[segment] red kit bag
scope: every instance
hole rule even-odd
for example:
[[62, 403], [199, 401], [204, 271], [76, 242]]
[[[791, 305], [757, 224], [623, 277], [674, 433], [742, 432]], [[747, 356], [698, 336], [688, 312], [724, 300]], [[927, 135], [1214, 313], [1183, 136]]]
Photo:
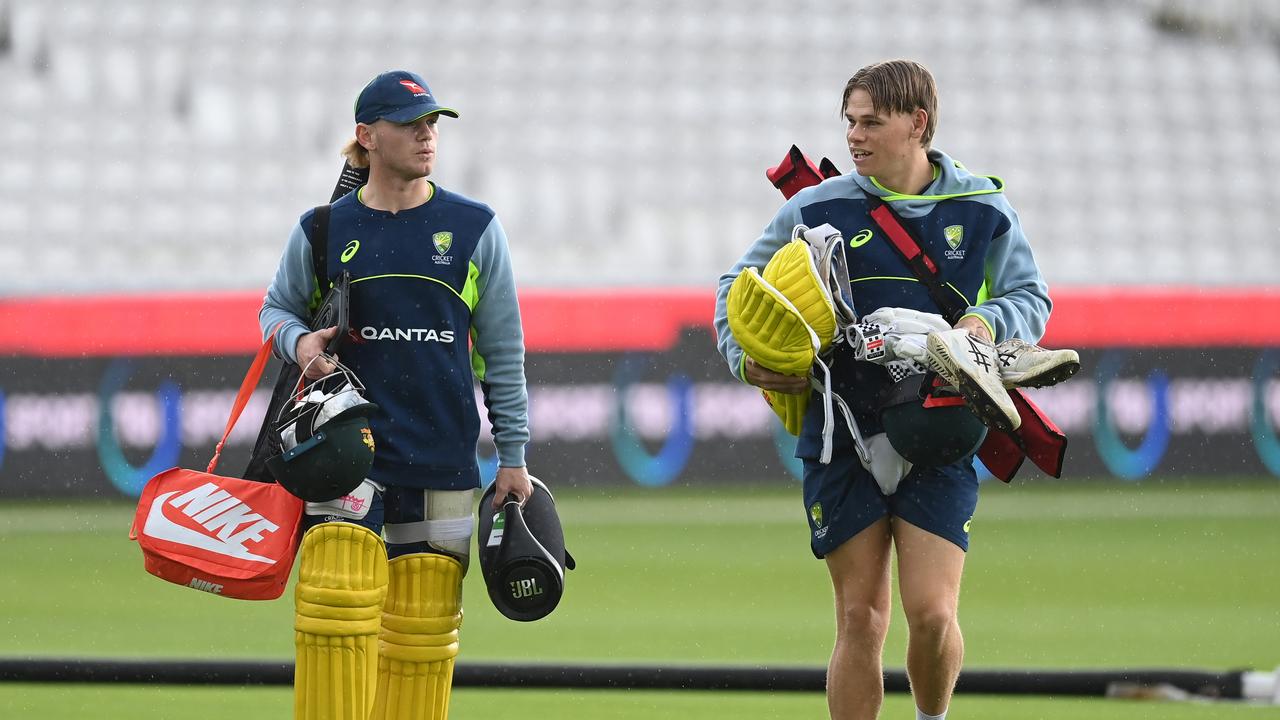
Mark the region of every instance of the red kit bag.
[[298, 544], [303, 502], [276, 483], [265, 483], [213, 474], [225, 442], [256, 386], [269, 357], [274, 335], [263, 344], [242, 384], [221, 439], [205, 472], [176, 468], [159, 473], [149, 481], [142, 492], [129, 535], [141, 547], [147, 572], [169, 582], [227, 597], [253, 600], [274, 599], [281, 595], [289, 579]]

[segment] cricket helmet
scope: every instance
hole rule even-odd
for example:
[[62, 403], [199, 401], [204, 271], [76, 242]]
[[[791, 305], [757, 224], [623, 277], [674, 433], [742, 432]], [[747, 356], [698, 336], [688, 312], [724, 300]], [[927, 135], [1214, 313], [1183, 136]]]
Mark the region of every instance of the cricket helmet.
[[987, 429], [953, 389], [932, 373], [910, 375], [888, 387], [882, 396], [880, 418], [890, 444], [905, 459], [917, 466], [932, 467], [954, 463], [975, 452], [985, 438]]
[[496, 489], [492, 484], [480, 499], [478, 547], [479, 561], [490, 599], [498, 610], [509, 619], [526, 622], [540, 619], [553, 612], [563, 595], [565, 571], [576, 567], [575, 561], [565, 548], [564, 535], [552, 495], [540, 480], [530, 477], [533, 492], [523, 506], [510, 494], [500, 511], [491, 511], [491, 505]]
[[364, 399], [364, 387], [352, 371], [330, 356], [326, 358], [335, 365], [335, 371], [308, 384], [280, 410], [275, 421], [275, 429], [280, 435], [282, 452], [267, 459], [266, 464], [275, 479], [293, 495], [310, 502], [324, 502], [344, 496], [356, 488], [367, 477], [373, 461], [375, 445], [369, 422], [370, 415], [378, 406]]

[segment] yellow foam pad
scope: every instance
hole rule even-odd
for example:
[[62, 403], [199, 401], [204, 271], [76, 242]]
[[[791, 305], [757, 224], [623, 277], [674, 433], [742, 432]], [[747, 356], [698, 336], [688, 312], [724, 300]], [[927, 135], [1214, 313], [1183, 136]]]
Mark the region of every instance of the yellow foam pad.
[[820, 343], [819, 352], [825, 351], [832, 344], [837, 332], [837, 321], [834, 306], [824, 283], [820, 277], [808, 244], [798, 239], [790, 242], [777, 251], [764, 268], [762, 278], [787, 298], [818, 337]]
[[795, 436], [799, 436], [802, 428], [803, 421], [809, 402], [811, 393], [807, 392], [800, 394], [790, 394], [769, 390], [762, 390], [766, 401], [775, 414], [779, 417], [788, 433]]
[[373, 704], [377, 665], [377, 638], [388, 581], [388, 566], [384, 543], [375, 533], [361, 526], [340, 522], [325, 522], [310, 529], [303, 538], [300, 549], [299, 577], [295, 590], [295, 719], [300, 720], [365, 720]]
[[442, 720], [448, 716], [454, 660], [458, 653], [458, 632], [462, 621], [461, 594], [463, 571], [462, 564], [452, 557], [423, 553], [397, 557], [390, 562], [389, 590], [383, 612], [376, 696], [370, 720]]
[[734, 337], [745, 353], [762, 366], [775, 372], [802, 377], [808, 373], [820, 344], [817, 336], [804, 320], [799, 311], [784, 295], [762, 278], [755, 268], [749, 266], [740, 273], [731, 286], [727, 299], [727, 319]]

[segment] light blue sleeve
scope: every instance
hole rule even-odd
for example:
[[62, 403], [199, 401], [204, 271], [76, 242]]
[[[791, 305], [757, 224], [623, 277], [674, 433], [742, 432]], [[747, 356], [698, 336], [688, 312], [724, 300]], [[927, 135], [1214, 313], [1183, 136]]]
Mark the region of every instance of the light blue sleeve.
[[732, 335], [727, 319], [727, 298], [730, 288], [741, 271], [747, 267], [755, 267], [762, 271], [774, 254], [789, 241], [794, 227], [802, 221], [798, 194], [785, 203], [761, 234], [729, 271], [721, 275], [718, 282], [714, 322], [718, 340], [718, 349], [727, 362], [732, 373], [744, 382], [744, 353]]
[[495, 215], [482, 235], [471, 259], [476, 282], [477, 298], [472, 313], [471, 325], [473, 370], [481, 382], [501, 467], [525, 467], [525, 447], [531, 437], [528, 427], [528, 398], [524, 367], [525, 349], [520, 311], [507, 239], [502, 227]]
[[985, 272], [988, 297], [978, 305], [969, 307], [965, 314], [979, 316], [992, 328], [995, 342], [1017, 337], [1034, 343], [1041, 338], [1050, 315], [1052, 304], [1048, 294], [1047, 285], [1037, 265], [1029, 243], [1022, 230], [1017, 215], [1005, 201], [1002, 208], [1009, 222], [1008, 230], [993, 240], [985, 259]]
[[264, 341], [278, 324], [283, 323], [277, 335], [274, 349], [275, 355], [296, 364], [295, 348], [299, 338], [310, 331], [308, 323], [310, 301], [316, 290], [311, 248], [300, 221], [294, 228], [289, 238], [272, 282], [268, 289], [259, 313], [259, 322]]

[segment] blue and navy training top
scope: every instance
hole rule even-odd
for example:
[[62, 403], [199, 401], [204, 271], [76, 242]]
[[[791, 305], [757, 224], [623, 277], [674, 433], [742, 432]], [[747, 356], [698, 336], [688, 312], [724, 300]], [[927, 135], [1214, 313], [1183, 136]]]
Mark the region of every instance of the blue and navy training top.
[[[762, 270], [777, 250], [790, 241], [794, 226], [830, 223], [845, 237], [852, 295], [859, 317], [888, 306], [943, 314], [869, 214], [867, 195], [874, 195], [890, 205], [940, 269], [942, 282], [967, 305], [966, 314], [977, 316], [987, 325], [996, 342], [1015, 337], [1034, 342], [1042, 336], [1051, 308], [1047, 287], [999, 178], [973, 175], [941, 151], [930, 149], [927, 156], [935, 169], [935, 180], [919, 196], [892, 192], [873, 179], [852, 172], [804, 189], [789, 199], [739, 261], [719, 279], [715, 319], [719, 349], [735, 375], [744, 380], [744, 354], [729, 329], [725, 305], [730, 287], [743, 268], [752, 266]], [[876, 412], [880, 394], [889, 383], [886, 371], [879, 365], [837, 357], [833, 367], [833, 388], [850, 404], [865, 435], [881, 432]], [[811, 401], [796, 455], [815, 458], [821, 445], [822, 404]]]
[[377, 447], [370, 479], [386, 485], [435, 489], [465, 489], [479, 486], [476, 447], [480, 426], [472, 376], [479, 378], [501, 466], [525, 466], [524, 448], [529, 439], [523, 332], [506, 236], [493, 210], [484, 204], [434, 186], [427, 203], [395, 213], [372, 209], [360, 202], [358, 189], [332, 204], [326, 260], [328, 277], [316, 283], [309, 237], [314, 209], [304, 213], [294, 228], [259, 315], [264, 337], [283, 320], [276, 342], [277, 353], [294, 363], [297, 339], [309, 331], [306, 321], [326, 288], [343, 270], [350, 271], [350, 331], [338, 356], [365, 384], [367, 399], [380, 407], [370, 420]]

